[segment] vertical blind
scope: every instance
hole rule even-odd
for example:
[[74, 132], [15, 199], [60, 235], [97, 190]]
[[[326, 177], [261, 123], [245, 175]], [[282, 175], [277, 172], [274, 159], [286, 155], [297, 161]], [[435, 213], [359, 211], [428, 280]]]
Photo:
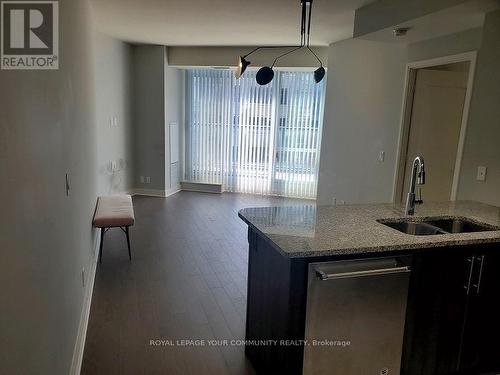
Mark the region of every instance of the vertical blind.
[[186, 93], [186, 180], [193, 182], [222, 184], [226, 191], [308, 198], [315, 198], [316, 194], [325, 89], [325, 79], [317, 85], [311, 71], [277, 71], [274, 80], [266, 86], [259, 86], [255, 80], [256, 71], [250, 69], [237, 81], [232, 70], [210, 69], [194, 69], [187, 72]]

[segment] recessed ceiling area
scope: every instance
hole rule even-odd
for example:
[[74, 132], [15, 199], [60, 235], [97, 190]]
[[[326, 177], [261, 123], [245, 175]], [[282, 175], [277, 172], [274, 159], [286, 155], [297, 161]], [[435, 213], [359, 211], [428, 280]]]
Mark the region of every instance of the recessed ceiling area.
[[[240, 46], [296, 44], [299, 38], [300, 12], [300, 0], [120, 0], [91, 0], [98, 30], [122, 40], [134, 43], [149, 43], [176, 46]], [[311, 45], [325, 46], [333, 42], [352, 37], [354, 20], [354, 12], [357, 8], [372, 2], [372, 0], [314, 0], [313, 4]]]

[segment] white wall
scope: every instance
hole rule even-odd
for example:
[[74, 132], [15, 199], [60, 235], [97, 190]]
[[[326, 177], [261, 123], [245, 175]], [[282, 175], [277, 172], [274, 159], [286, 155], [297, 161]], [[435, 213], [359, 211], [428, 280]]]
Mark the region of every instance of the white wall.
[[[408, 52], [404, 46], [369, 41], [358, 39], [351, 39], [329, 45], [327, 93], [321, 150], [318, 200], [318, 204], [332, 204], [332, 198], [349, 203], [376, 202], [388, 202], [392, 200], [403, 91], [404, 71]], [[380, 151], [385, 151], [385, 161], [382, 163], [377, 160]]]
[[[465, 144], [457, 199], [470, 199], [500, 206], [500, 10], [486, 14], [481, 46], [478, 53], [475, 79], [472, 96]], [[476, 181], [477, 166], [484, 166], [488, 168], [486, 181]]]
[[408, 47], [408, 61], [410, 62], [429, 59], [444, 56], [448, 56], [471, 51], [477, 50], [481, 47], [482, 33], [482, 28], [474, 28], [461, 32], [447, 35], [411, 44]]
[[[94, 235], [91, 224], [97, 194], [96, 157], [95, 98], [92, 49], [91, 10], [87, 0], [60, 0], [60, 69], [56, 71], [0, 71], [0, 192], [2, 211], [0, 219], [0, 305], [0, 374], [30, 374], [65, 375], [69, 373], [84, 300], [81, 272], [84, 268], [88, 274], [93, 261]], [[65, 190], [65, 172], [70, 174], [71, 193], [67, 198]]]
[[[133, 107], [134, 129], [134, 170], [135, 178], [133, 183], [134, 187], [158, 194], [164, 194], [165, 190], [165, 74], [165, 47], [153, 45], [135, 45], [133, 49], [133, 81], [134, 103]], [[139, 176], [148, 176], [152, 179], [150, 184], [140, 183]]]
[[[145, 45], [134, 45], [133, 50], [133, 75], [134, 161], [134, 172], [135, 178], [133, 182], [134, 190], [139, 193], [159, 195], [167, 195], [179, 190], [179, 183], [171, 181], [171, 173], [170, 147], [171, 143], [169, 127], [170, 123], [177, 123], [179, 130], [179, 138], [172, 141], [177, 143], [178, 148], [181, 153], [182, 131], [184, 124], [184, 72], [168, 65], [167, 48], [163, 46]], [[140, 182], [140, 176], [151, 176], [151, 184]], [[179, 175], [182, 170], [182, 161], [180, 157], [178, 168]]]
[[[165, 183], [166, 193], [169, 194], [180, 190], [180, 182], [183, 170], [183, 147], [184, 119], [184, 100], [185, 96], [184, 89], [184, 71], [176, 68], [169, 67], [168, 56], [165, 60], [165, 122], [166, 126], [165, 139], [165, 153], [166, 157], [165, 168]], [[170, 126], [174, 126], [175, 123], [177, 127], [177, 132], [170, 130]], [[176, 137], [174, 140], [171, 135]], [[173, 160], [170, 156], [174, 156]], [[165, 49], [166, 53], [169, 50]]]
[[[319, 204], [332, 204], [332, 198], [349, 203], [374, 202], [390, 202], [392, 197], [404, 83], [404, 70], [407, 62], [440, 57], [475, 50], [479, 51], [457, 198], [474, 200], [500, 206], [500, 148], [497, 143], [500, 138], [500, 115], [498, 111], [500, 100], [500, 11], [487, 13], [484, 29], [473, 29], [409, 45], [407, 49], [401, 45], [379, 43], [354, 39], [332, 44], [330, 48], [327, 94], [321, 158], [318, 198]], [[486, 182], [475, 180], [478, 166], [487, 166], [488, 172]], [[380, 150], [386, 151], [385, 163], [376, 162]]]
[[[95, 67], [96, 103], [98, 159], [98, 191], [100, 195], [105, 195], [126, 192], [131, 190], [133, 186], [133, 131], [132, 106], [133, 102], [132, 93], [132, 47], [125, 43], [100, 33], [95, 34]], [[113, 173], [111, 167], [111, 161], [115, 161], [118, 171]]]
[[[472, 29], [462, 32], [409, 45], [408, 53], [410, 61], [414, 61], [451, 55], [469, 51], [478, 51], [475, 79], [469, 116], [457, 197], [459, 200], [470, 199], [500, 206], [500, 156], [498, 143], [500, 138], [500, 115], [498, 111], [500, 100], [500, 54], [500, 10], [486, 14], [484, 27], [479, 29]], [[487, 180], [483, 182], [476, 180], [477, 166], [486, 166], [488, 170]]]

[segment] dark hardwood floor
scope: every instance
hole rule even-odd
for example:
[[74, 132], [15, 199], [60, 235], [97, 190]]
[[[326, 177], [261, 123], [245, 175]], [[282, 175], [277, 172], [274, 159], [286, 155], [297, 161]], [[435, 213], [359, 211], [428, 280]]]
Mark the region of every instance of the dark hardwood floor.
[[[98, 263], [81, 374], [184, 374], [255, 374], [254, 370], [244, 355], [244, 346], [231, 346], [231, 340], [243, 340], [245, 331], [247, 262], [248, 258], [247, 227], [237, 216], [237, 210], [246, 207], [304, 203], [298, 200], [237, 194], [211, 194], [180, 192], [168, 198], [134, 197], [136, 223], [131, 229], [132, 262], [129, 262], [124, 234], [118, 229], [106, 233], [102, 261], [102, 265]], [[181, 346], [177, 340], [205, 340], [203, 346]], [[209, 345], [208, 340], [228, 340], [229, 345]], [[152, 345], [150, 340], [171, 340], [158, 345]]]

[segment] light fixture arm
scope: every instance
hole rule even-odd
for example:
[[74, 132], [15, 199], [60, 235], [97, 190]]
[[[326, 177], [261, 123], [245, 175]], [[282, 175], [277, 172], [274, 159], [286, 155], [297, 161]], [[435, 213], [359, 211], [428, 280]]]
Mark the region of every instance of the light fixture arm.
[[[301, 20], [300, 43], [299, 45], [277, 46], [263, 46], [257, 47], [252, 50], [248, 53], [242, 56], [243, 58], [247, 57], [261, 49], [287, 48], [292, 48], [295, 50], [304, 47], [306, 44], [306, 33], [307, 3], [312, 4], [312, 0], [301, 0], [302, 7]], [[309, 7], [309, 24], [307, 28], [307, 34], [309, 34], [310, 30], [311, 9]], [[307, 38], [307, 45], [309, 45], [309, 38]], [[283, 56], [281, 56], [276, 59], [278, 59]]]
[[[271, 68], [273, 68], [278, 60], [283, 57], [296, 51], [306, 46], [310, 50], [309, 46], [311, 15], [311, 10], [312, 0], [301, 0], [301, 26], [300, 45], [293, 47], [283, 47], [286, 48], [294, 48], [276, 57], [272, 63]], [[322, 67], [322, 63], [313, 51], [310, 51], [316, 56]]]
[[278, 60], [283, 57], [294, 52], [295, 51], [300, 49], [304, 47], [305, 46], [298, 46], [282, 54], [275, 58], [271, 66], [271, 68], [273, 68]]
[[294, 48], [298, 46], [261, 46], [255, 48], [248, 53], [242, 56], [244, 58], [248, 57], [249, 56], [255, 52], [256, 52], [261, 49], [267, 49], [284, 48]]
[[320, 64], [320, 67], [323, 67], [322, 61], [321, 60], [313, 50], [308, 46], [307, 47], [307, 48], [315, 57]]
[[311, 20], [312, 18], [312, 4], [313, 0], [300, 0], [301, 6], [300, 44], [293, 46], [266, 46], [256, 47], [244, 56], [240, 56], [239, 65], [236, 72], [236, 78], [239, 78], [249, 64], [251, 63], [245, 60], [247, 57], [261, 49], [288, 48], [290, 49], [276, 57], [270, 67], [262, 67], [259, 71], [256, 79], [259, 84], [264, 85], [270, 82], [274, 75], [272, 69], [279, 59], [296, 51], [305, 47], [314, 56], [321, 66], [315, 71], [315, 78], [316, 82], [320, 82], [326, 73], [321, 60], [315, 52], [310, 47]]

